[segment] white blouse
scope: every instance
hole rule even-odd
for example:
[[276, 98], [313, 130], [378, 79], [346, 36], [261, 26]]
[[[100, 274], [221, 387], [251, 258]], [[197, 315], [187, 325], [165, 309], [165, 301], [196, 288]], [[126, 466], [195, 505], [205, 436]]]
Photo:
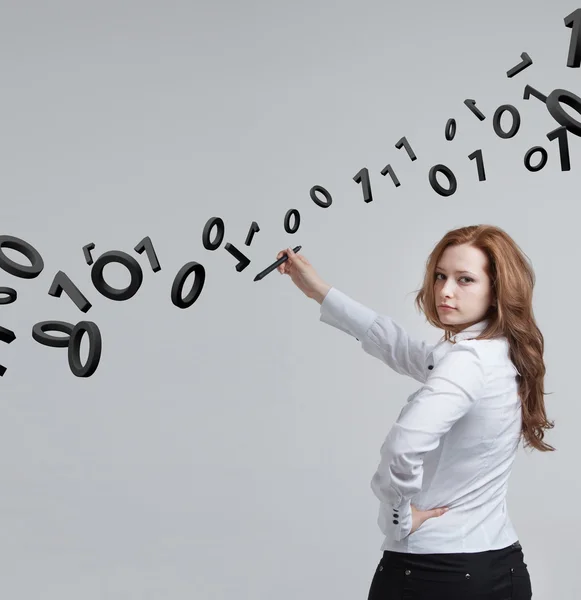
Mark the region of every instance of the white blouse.
[[[381, 549], [411, 553], [448, 553], [477, 552], [505, 548], [519, 539], [508, 515], [506, 496], [512, 466], [520, 440], [522, 417], [517, 385], [518, 372], [510, 359], [507, 337], [488, 340], [472, 340], [489, 324], [485, 319], [451, 337], [454, 342], [442, 340], [434, 345], [412, 338], [389, 316], [378, 314], [332, 286], [320, 306], [320, 320], [356, 338], [365, 352], [381, 360], [397, 372], [415, 378], [423, 385], [408, 398], [380, 450], [381, 461], [371, 481], [371, 488], [380, 502], [378, 524], [385, 537]], [[410, 534], [412, 523], [411, 504], [420, 511], [446, 506], [450, 509], [441, 516], [428, 519], [415, 532]]]

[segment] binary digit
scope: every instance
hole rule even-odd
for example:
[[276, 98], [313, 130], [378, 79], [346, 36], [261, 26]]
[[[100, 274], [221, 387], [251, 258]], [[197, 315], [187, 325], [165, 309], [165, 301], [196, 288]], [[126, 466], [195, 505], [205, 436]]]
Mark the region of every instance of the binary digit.
[[546, 103], [548, 97], [546, 96], [531, 86], [527, 84], [524, 89], [523, 99], [528, 100], [532, 96]]
[[486, 118], [484, 114], [475, 106], [476, 101], [473, 99], [465, 99], [464, 103], [477, 118], [481, 121], [482, 121]]
[[242, 271], [251, 263], [250, 259], [246, 256], [239, 250], [229, 242], [225, 244], [225, 250], [227, 251], [239, 261], [235, 267], [238, 272]]
[[561, 105], [563, 103], [569, 106], [579, 113], [581, 112], [581, 98], [573, 93], [563, 89], [555, 89], [548, 96], [546, 102], [547, 107], [550, 113], [559, 124], [564, 126], [572, 133], [581, 137], [581, 123], [572, 117], [565, 111]]
[[[32, 326], [32, 336], [35, 341], [45, 346], [59, 348], [68, 347], [71, 335], [75, 325], [62, 321], [41, 321]], [[52, 336], [47, 333], [49, 331], [58, 331], [67, 334], [66, 336]]]
[[412, 149], [406, 137], [404, 135], [397, 143], [396, 141], [395, 147], [400, 150], [403, 146], [407, 152], [409, 157], [414, 162], [417, 158]]
[[[204, 286], [205, 280], [205, 270], [204, 266], [194, 261], [185, 264], [185, 265], [179, 270], [174, 279], [171, 289], [171, 301], [176, 307], [184, 309], [192, 305], [198, 298]], [[188, 275], [194, 271], [194, 282], [190, 293], [184, 298], [182, 294], [185, 282]]]
[[381, 170], [381, 174], [384, 176], [389, 173], [395, 186], [395, 187], [399, 187], [401, 185], [393, 169], [389, 163], [385, 168]]
[[511, 78], [533, 64], [533, 62], [529, 55], [524, 51], [520, 56], [523, 61], [508, 71], [507, 72], [507, 78]]
[[[514, 137], [520, 128], [521, 119], [518, 110], [513, 106], [509, 104], [505, 104], [498, 107], [494, 114], [493, 121], [493, 129], [498, 136], [504, 139], [508, 139]], [[505, 111], [507, 111], [511, 113], [513, 121], [510, 129], [508, 132], [504, 132], [501, 127], [501, 120], [502, 116]]]
[[59, 270], [56, 274], [49, 289], [48, 294], [54, 297], [61, 297], [62, 292], [64, 291], [80, 310], [85, 313], [92, 307], [92, 305], [79, 289], [64, 272]]
[[476, 160], [478, 176], [479, 181], [484, 181], [486, 180], [484, 164], [483, 161], [482, 151], [483, 150], [479, 149], [467, 156], [471, 160]]
[[367, 203], [373, 201], [369, 175], [368, 169], [364, 166], [352, 179], [357, 183], [363, 183], [362, 188], [364, 201]]
[[0, 287], [0, 294], [6, 294], [8, 298], [0, 298], [0, 305], [7, 305], [12, 303], [16, 301], [17, 297], [17, 293], [15, 289], [8, 287]]
[[161, 270], [161, 268], [154, 248], [151, 240], [149, 236], [146, 236], [136, 245], [134, 249], [137, 253], [141, 254], [145, 251], [151, 267], [153, 272], [157, 272]]
[[[331, 194], [323, 187], [318, 185], [314, 185], [310, 190], [310, 197], [317, 206], [324, 208], [329, 208], [332, 203], [332, 199]], [[318, 198], [316, 194], [319, 191], [325, 198], [327, 202], [326, 203], [322, 201]]]
[[93, 259], [91, 253], [91, 251], [95, 248], [95, 244], [93, 243], [89, 243], [83, 247], [83, 251], [85, 259], [87, 265], [91, 265], [93, 263]]
[[259, 232], [260, 231], [260, 227], [258, 225], [256, 221], [253, 221], [248, 232], [245, 242], [245, 245], [250, 246], [254, 237], [255, 233]]
[[[220, 247], [224, 237], [225, 229], [223, 220], [219, 217], [213, 217], [207, 221], [204, 227], [202, 235], [202, 242], [205, 249], [213, 251]], [[211, 230], [215, 224], [217, 227], [217, 232], [215, 240], [211, 243], [210, 238]]]
[[[68, 346], [68, 360], [70, 368], [74, 375], [78, 377], [89, 377], [94, 373], [98, 366], [100, 359], [102, 348], [102, 340], [99, 328], [94, 322], [88, 321], [81, 321], [73, 328]], [[81, 364], [80, 353], [81, 339], [84, 333], [87, 333], [89, 340], [89, 351], [86, 364]]]
[[[429, 174], [429, 181], [433, 189], [441, 196], [449, 196], [455, 193], [457, 189], [457, 181], [452, 171], [446, 166], [442, 164], [437, 164], [430, 169]], [[436, 178], [437, 173], [442, 173], [448, 179], [449, 185], [448, 189], [442, 187], [439, 183]]]
[[454, 118], [450, 118], [447, 122], [446, 124], [445, 131], [445, 136], [446, 140], [450, 141], [454, 139], [456, 132], [456, 121]]
[[[528, 150], [525, 155], [524, 162], [525, 166], [528, 170], [532, 172], [536, 172], [542, 169], [545, 165], [547, 163], [548, 157], [547, 151], [541, 146], [535, 146]], [[541, 160], [537, 166], [531, 166], [531, 156], [536, 152], [541, 152]]]
[[570, 171], [570, 161], [568, 141], [567, 130], [565, 126], [562, 126], [546, 134], [547, 138], [551, 141], [558, 139], [561, 168], [562, 171]]
[[[119, 301], [124, 301], [129, 299], [135, 295], [142, 285], [143, 277], [143, 272], [139, 264], [135, 258], [124, 252], [115, 250], [106, 252], [100, 256], [94, 264], [91, 270], [91, 279], [95, 288], [104, 296], [112, 300]], [[110, 263], [118, 263], [127, 268], [130, 275], [130, 284], [125, 288], [119, 289], [113, 287], [106, 283], [103, 277], [103, 268]]]
[[[0, 235], [0, 268], [12, 275], [26, 279], [31, 279], [35, 278], [41, 273], [44, 268], [44, 263], [42, 258], [38, 251], [29, 243], [19, 238], [8, 235]], [[4, 252], [4, 248], [9, 248], [22, 254], [31, 262], [30, 266], [23, 265], [15, 262], [6, 256]]]
[[[284, 229], [287, 233], [292, 234], [296, 233], [300, 226], [300, 212], [296, 209], [289, 209], [285, 215], [284, 220]], [[292, 228], [290, 226], [290, 220], [293, 215], [294, 217], [294, 224]]]
[[581, 10], [579, 7], [563, 19], [566, 27], [572, 29], [571, 34], [569, 49], [566, 66], [573, 68], [579, 68], [581, 61]]

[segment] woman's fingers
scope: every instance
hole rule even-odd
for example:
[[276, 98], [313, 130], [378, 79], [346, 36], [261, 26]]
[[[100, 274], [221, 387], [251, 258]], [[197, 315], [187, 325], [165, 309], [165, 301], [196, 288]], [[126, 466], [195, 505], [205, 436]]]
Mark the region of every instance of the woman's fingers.
[[[277, 260], [286, 256], [290, 257], [287, 260], [277, 267], [278, 271], [283, 274], [290, 274], [290, 270], [292, 269], [294, 261], [298, 261], [302, 264], [310, 266], [310, 264], [307, 259], [303, 256], [299, 254], [294, 253], [290, 247], [279, 252], [276, 257]], [[298, 263], [296, 266], [299, 267]]]
[[[287, 263], [288, 265], [288, 260], [287, 260], [277, 267], [277, 269], [281, 274], [288, 273], [288, 269], [286, 267]], [[288, 254], [286, 249], [282, 250], [277, 254], [276, 259], [278, 260]]]

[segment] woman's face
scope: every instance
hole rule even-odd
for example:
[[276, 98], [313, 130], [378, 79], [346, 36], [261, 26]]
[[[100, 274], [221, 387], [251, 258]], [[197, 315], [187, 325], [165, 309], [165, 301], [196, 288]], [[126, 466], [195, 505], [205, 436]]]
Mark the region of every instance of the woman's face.
[[[434, 292], [437, 312], [443, 324], [458, 325], [477, 322], [483, 319], [494, 299], [493, 289], [489, 278], [484, 269], [487, 263], [487, 256], [478, 248], [465, 244], [447, 247], [437, 264], [434, 283]], [[452, 306], [453, 310], [442, 308], [440, 304], [446, 304]]]

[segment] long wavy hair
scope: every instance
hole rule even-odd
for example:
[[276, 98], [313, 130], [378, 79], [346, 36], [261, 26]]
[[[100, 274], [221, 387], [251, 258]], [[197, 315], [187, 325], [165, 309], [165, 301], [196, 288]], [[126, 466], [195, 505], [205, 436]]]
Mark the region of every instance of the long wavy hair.
[[495, 226], [485, 224], [463, 227], [449, 231], [435, 247], [427, 259], [423, 285], [418, 292], [414, 303], [433, 326], [445, 330], [444, 339], [451, 342], [450, 337], [465, 328], [466, 324], [456, 325], [445, 324], [439, 319], [434, 291], [436, 265], [447, 246], [466, 244], [480, 249], [488, 258], [485, 269], [491, 281], [496, 302], [481, 319], [488, 319], [488, 326], [476, 339], [489, 339], [506, 336], [510, 349], [509, 355], [518, 372], [518, 393], [521, 400], [522, 420], [521, 439], [524, 439], [524, 448], [531, 447], [543, 452], [556, 450], [553, 446], [543, 442], [544, 430], [554, 428], [554, 421], [547, 421], [544, 398], [544, 378], [546, 370], [543, 358], [544, 350], [544, 338], [535, 321], [532, 305], [532, 300], [535, 277], [530, 260], [506, 232]]

